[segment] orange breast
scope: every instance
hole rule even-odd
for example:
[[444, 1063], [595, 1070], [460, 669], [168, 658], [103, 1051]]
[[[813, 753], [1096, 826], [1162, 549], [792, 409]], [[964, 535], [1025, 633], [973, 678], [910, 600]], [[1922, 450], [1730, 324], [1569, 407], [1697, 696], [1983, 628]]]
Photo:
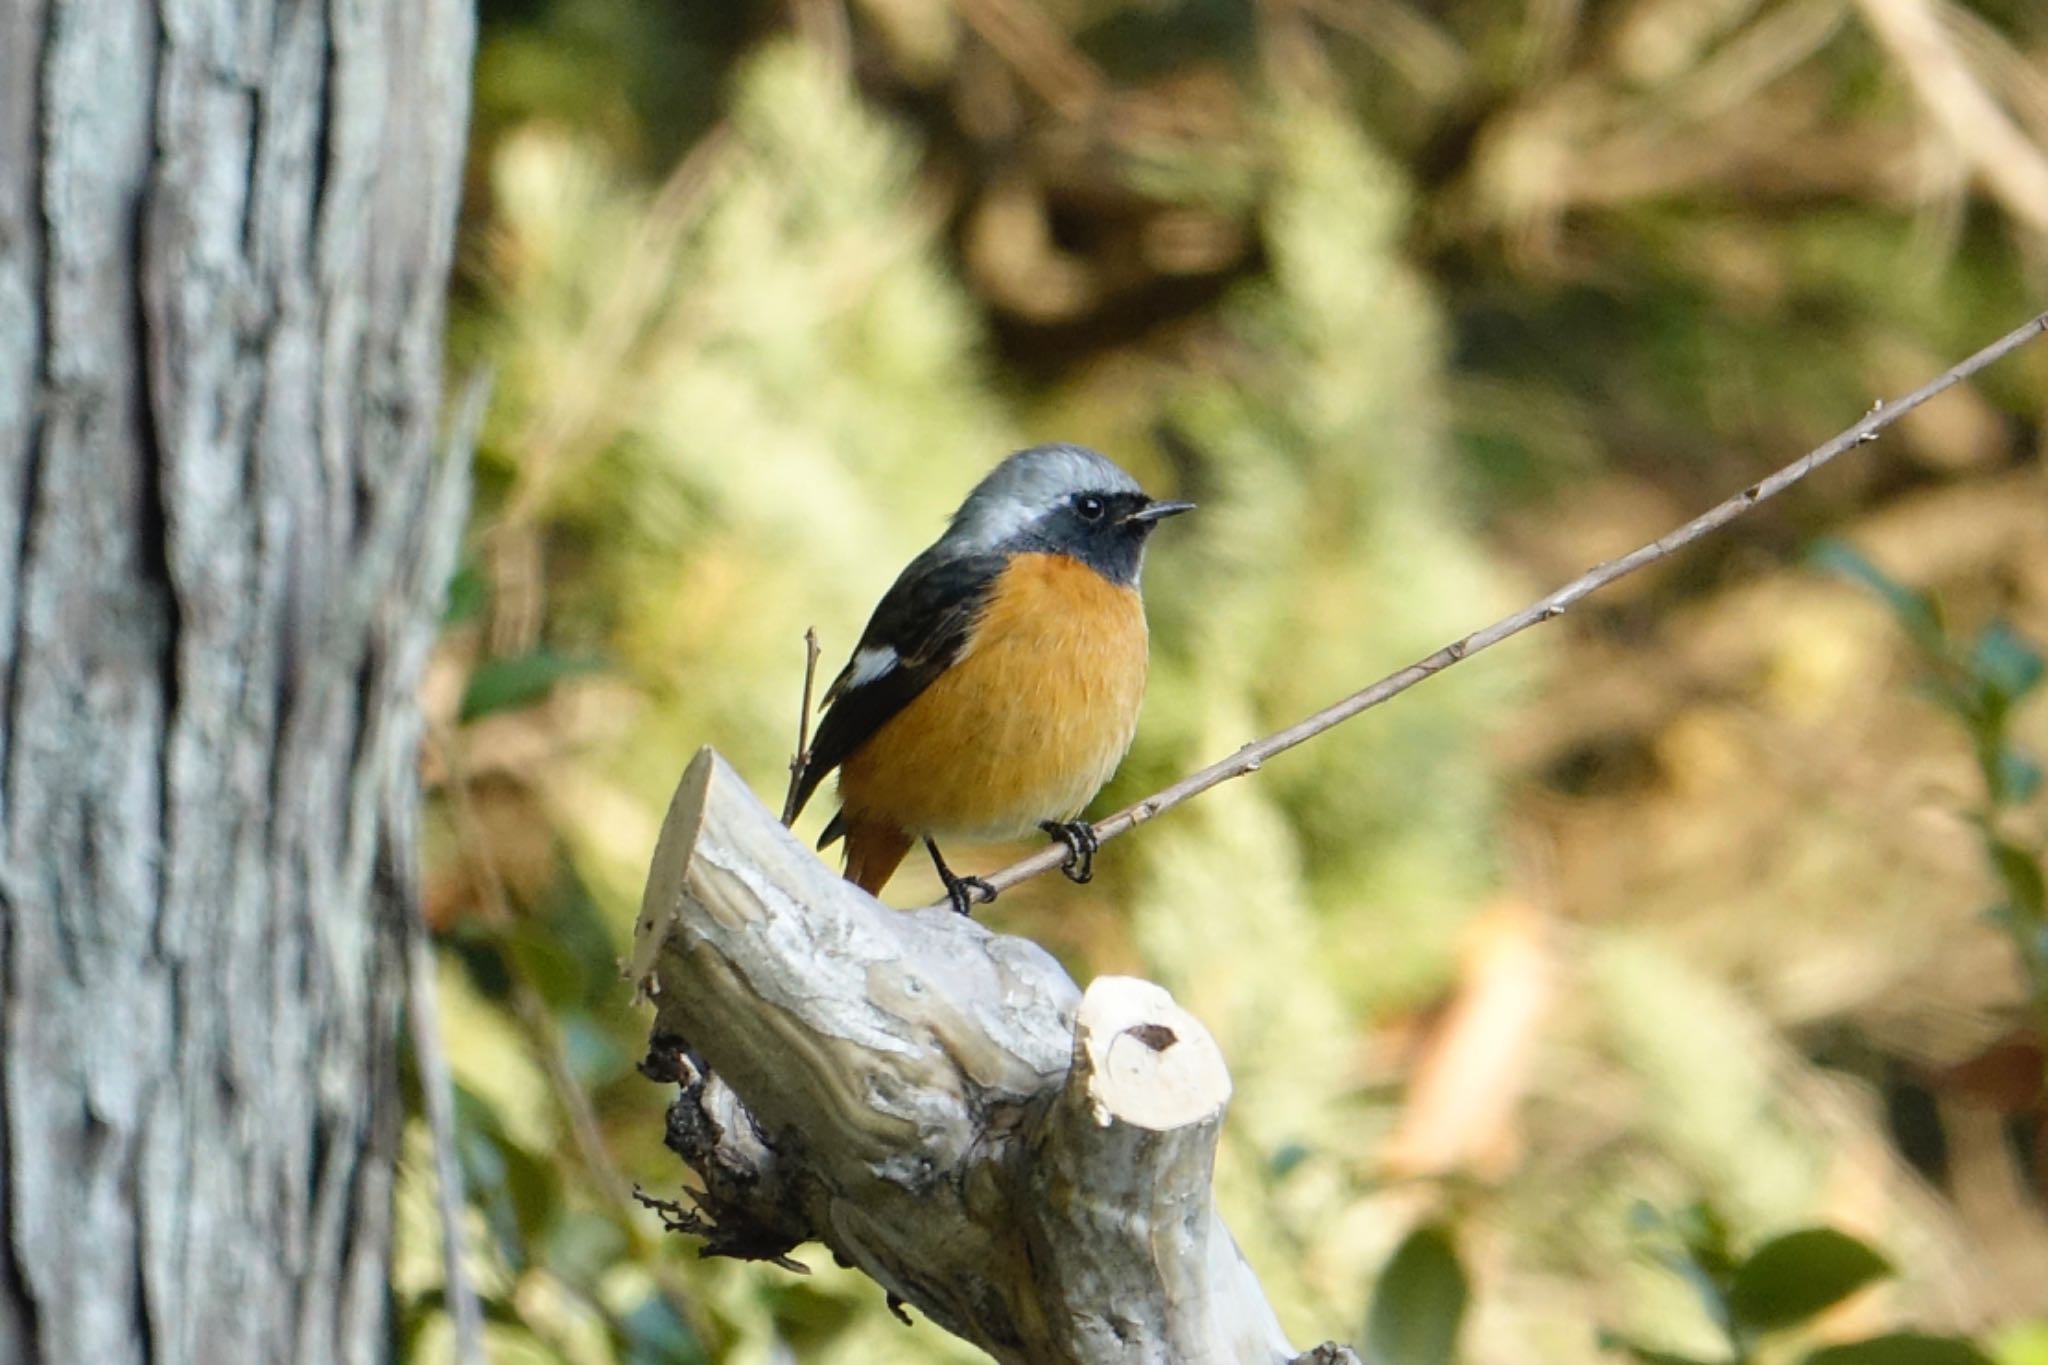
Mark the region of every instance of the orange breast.
[[1041, 820], [1073, 818], [1115, 770], [1134, 734], [1147, 674], [1147, 631], [1139, 595], [1065, 555], [1025, 554], [1014, 557], [998, 581], [961, 658], [844, 762], [839, 791], [850, 821], [884, 820], [911, 834], [999, 840], [1028, 832]]

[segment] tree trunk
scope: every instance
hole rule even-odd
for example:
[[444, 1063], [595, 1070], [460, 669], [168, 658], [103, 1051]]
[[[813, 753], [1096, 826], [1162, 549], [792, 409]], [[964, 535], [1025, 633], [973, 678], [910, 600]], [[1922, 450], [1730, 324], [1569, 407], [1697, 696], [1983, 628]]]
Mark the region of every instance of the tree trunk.
[[474, 18], [458, 1], [0, 0], [0, 870], [0, 1360], [45, 1363], [368, 1361], [388, 1356], [387, 1255], [415, 799], [415, 688], [461, 520], [462, 465], [436, 455], [443, 313], [465, 129]]

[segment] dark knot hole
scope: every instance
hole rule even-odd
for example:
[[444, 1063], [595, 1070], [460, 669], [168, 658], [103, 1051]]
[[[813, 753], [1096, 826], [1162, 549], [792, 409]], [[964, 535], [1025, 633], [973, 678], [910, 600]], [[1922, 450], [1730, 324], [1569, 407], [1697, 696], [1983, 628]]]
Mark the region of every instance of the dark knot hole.
[[1129, 1035], [1136, 1037], [1156, 1052], [1163, 1052], [1178, 1041], [1177, 1036], [1170, 1028], [1159, 1024], [1142, 1024], [1133, 1026], [1124, 1031]]

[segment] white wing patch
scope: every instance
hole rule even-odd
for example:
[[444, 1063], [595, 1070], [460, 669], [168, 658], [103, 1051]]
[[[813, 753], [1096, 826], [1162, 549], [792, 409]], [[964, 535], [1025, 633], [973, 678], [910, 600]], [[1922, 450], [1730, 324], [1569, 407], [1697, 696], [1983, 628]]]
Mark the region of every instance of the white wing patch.
[[875, 681], [893, 670], [899, 662], [899, 656], [892, 646], [868, 647], [857, 651], [851, 662], [851, 670], [847, 682], [847, 688], [857, 688]]

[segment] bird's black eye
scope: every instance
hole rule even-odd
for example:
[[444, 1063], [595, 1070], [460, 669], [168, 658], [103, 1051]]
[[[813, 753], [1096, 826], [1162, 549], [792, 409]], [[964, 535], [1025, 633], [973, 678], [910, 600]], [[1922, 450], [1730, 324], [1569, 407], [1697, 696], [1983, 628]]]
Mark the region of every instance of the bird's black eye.
[[1091, 522], [1099, 521], [1107, 510], [1103, 498], [1092, 495], [1083, 495], [1076, 499], [1074, 505], [1077, 512], [1083, 520]]

